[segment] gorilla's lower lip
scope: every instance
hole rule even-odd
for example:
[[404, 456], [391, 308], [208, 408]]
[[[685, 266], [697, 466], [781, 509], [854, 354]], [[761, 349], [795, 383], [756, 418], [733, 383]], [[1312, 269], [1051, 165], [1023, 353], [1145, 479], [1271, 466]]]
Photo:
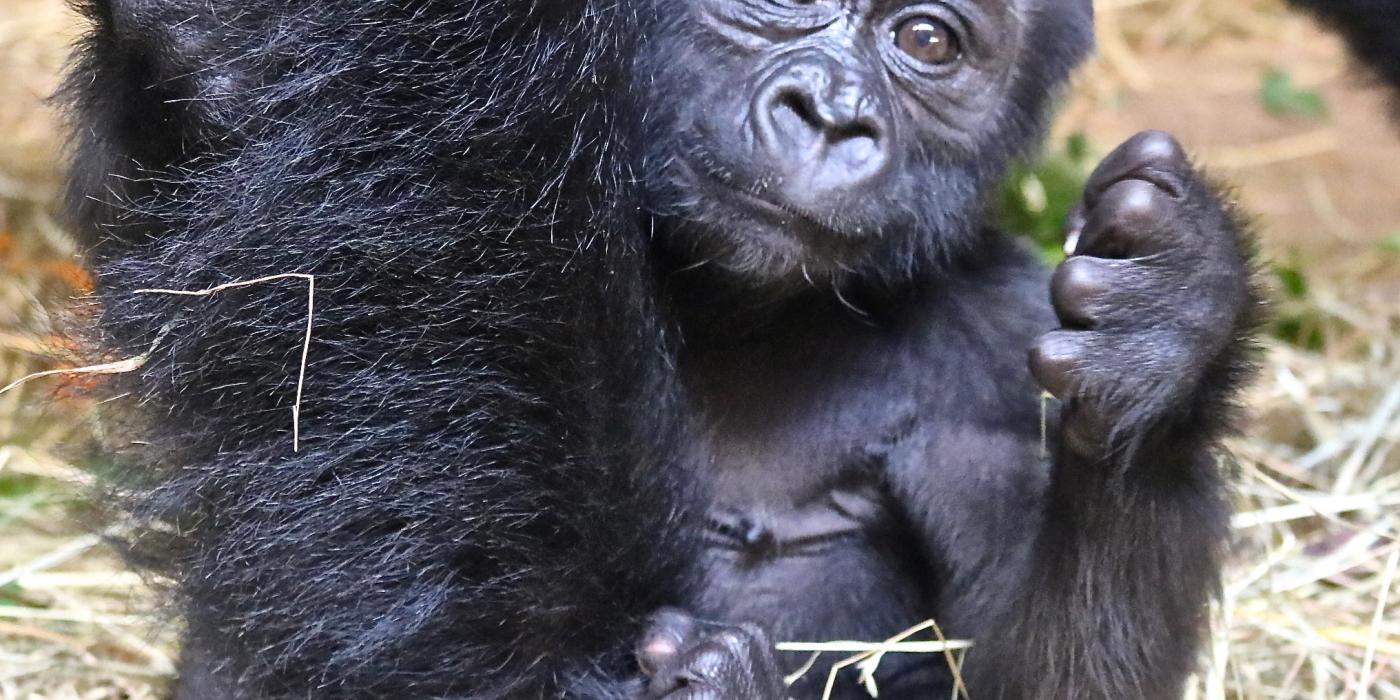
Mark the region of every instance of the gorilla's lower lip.
[[736, 185], [702, 168], [698, 168], [688, 164], [683, 164], [684, 169], [696, 179], [711, 185], [714, 189], [722, 192], [743, 208], [757, 213], [765, 219], [773, 219], [785, 231], [797, 238], [804, 239], [814, 233], [827, 238], [845, 239], [850, 237], [825, 222], [818, 217], [798, 207], [785, 203], [774, 201]]

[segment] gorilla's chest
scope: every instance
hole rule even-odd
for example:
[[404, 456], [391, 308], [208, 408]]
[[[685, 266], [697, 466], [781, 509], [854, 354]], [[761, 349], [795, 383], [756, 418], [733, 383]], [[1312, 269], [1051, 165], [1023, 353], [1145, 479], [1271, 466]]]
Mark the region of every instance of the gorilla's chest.
[[[898, 396], [886, 396], [888, 410], [876, 421], [862, 425], [829, 415], [783, 416], [777, 404], [756, 402], [748, 408], [727, 414], [730, 421], [712, 421], [691, 464], [706, 496], [699, 561], [700, 584], [687, 604], [698, 616], [717, 620], [759, 622], [772, 631], [777, 641], [881, 640], [932, 616], [937, 583], [921, 542], [886, 483], [888, 442], [896, 440]], [[886, 669], [891, 678], [903, 677], [921, 691], [930, 691], [930, 672], [918, 659], [898, 659]], [[789, 673], [807, 660], [806, 654], [785, 654], [781, 659]], [[865, 697], [859, 689], [842, 687], [836, 697]], [[820, 697], [819, 689], [806, 688], [794, 697]], [[812, 674], [817, 681], [825, 671]]]
[[718, 619], [762, 622], [785, 640], [882, 639], [930, 615], [935, 584], [921, 544], [887, 485], [887, 454], [916, 420], [914, 395], [884, 367], [866, 364], [821, 367], [820, 371], [792, 366], [761, 371], [748, 364], [709, 374], [696, 403], [697, 438], [688, 463], [706, 497], [702, 556], [703, 582], [693, 603], [698, 613]]
[[755, 621], [770, 625], [781, 638], [796, 640], [821, 640], [847, 638], [879, 640], [904, 628], [909, 620], [923, 620], [931, 609], [934, 584], [917, 539], [879, 483], [852, 475], [832, 483], [808, 483], [794, 478], [788, 491], [771, 482], [770, 488], [736, 489], [716, 481], [706, 508], [701, 563], [704, 574], [696, 608], [718, 619]]

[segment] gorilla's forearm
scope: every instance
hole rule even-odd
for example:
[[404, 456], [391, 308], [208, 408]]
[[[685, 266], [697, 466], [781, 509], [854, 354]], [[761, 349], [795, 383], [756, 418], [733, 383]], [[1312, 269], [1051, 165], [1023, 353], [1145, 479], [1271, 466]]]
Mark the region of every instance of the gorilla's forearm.
[[1226, 483], [1219, 471], [1215, 446], [1200, 433], [1179, 432], [1173, 439], [1142, 446], [1127, 463], [1086, 457], [1061, 444], [1055, 457], [1049, 495], [1017, 599], [1008, 600], [994, 632], [966, 662], [969, 685], [993, 700], [1108, 700], [1122, 698], [1173, 700], [1180, 697], [1205, 629], [1207, 604], [1217, 590], [1229, 518]]
[[[1171, 459], [1145, 459], [1139, 467], [1195, 471], [1201, 478], [1148, 488], [1103, 473], [1104, 464], [1088, 464], [1073, 455], [1061, 459], [1043, 530], [1038, 538], [1023, 597], [1012, 606], [998, 636], [969, 657], [969, 687], [997, 690], [985, 697], [1009, 700], [1108, 700], [1118, 698], [1170, 700], [1180, 697], [1205, 625], [1206, 604], [1218, 586], [1221, 554], [1229, 519], [1220, 479], [1206, 473], [1214, 469], [1212, 454], [1198, 447], [1184, 451], [1173, 450]], [[982, 666], [979, 655], [995, 664]]]

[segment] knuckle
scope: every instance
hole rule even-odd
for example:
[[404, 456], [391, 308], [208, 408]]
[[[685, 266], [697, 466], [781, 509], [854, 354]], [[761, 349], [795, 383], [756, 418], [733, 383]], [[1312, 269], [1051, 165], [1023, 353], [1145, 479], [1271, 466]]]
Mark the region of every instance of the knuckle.
[[742, 627], [730, 627], [717, 634], [713, 641], [726, 652], [733, 656], [742, 656], [751, 650], [755, 638]]
[[737, 666], [737, 657], [733, 648], [715, 641], [710, 641], [694, 649], [686, 666], [687, 671], [699, 681], [711, 680], [723, 677], [728, 672], [733, 672]]
[[1080, 354], [1077, 343], [1065, 332], [1053, 332], [1039, 338], [1029, 351], [1029, 367], [1033, 376], [1043, 388], [1059, 398], [1064, 398], [1072, 392], [1074, 375], [1077, 368]]
[[656, 611], [650, 618], [645, 636], [649, 638], [660, 637], [666, 637], [673, 638], [679, 641], [684, 641], [691, 636], [695, 627], [695, 619], [688, 614], [678, 609], [668, 607]]
[[1087, 300], [1105, 293], [1109, 290], [1111, 272], [1103, 260], [1087, 256], [1074, 256], [1065, 260], [1056, 270], [1052, 279], [1052, 283], [1060, 293], [1065, 293], [1082, 300]]
[[1160, 187], [1146, 180], [1133, 178], [1121, 181], [1113, 185], [1105, 194], [1102, 205], [1109, 210], [1112, 219], [1124, 222], [1139, 222], [1158, 218], [1170, 209], [1170, 201]]
[[667, 635], [650, 635], [644, 639], [638, 647], [635, 653], [639, 665], [645, 674], [649, 676], [658, 674], [665, 667], [671, 664], [680, 654], [680, 647], [677, 641]]
[[654, 612], [651, 619], [654, 623], [658, 623], [681, 620], [689, 620], [690, 616], [679, 608], [671, 607], [663, 607]]
[[1149, 182], [1174, 199], [1182, 199], [1193, 177], [1193, 167], [1186, 152], [1177, 139], [1166, 132], [1156, 131], [1143, 131], [1130, 138], [1111, 153], [1092, 174], [1085, 192], [1091, 204], [1097, 202], [1105, 191], [1124, 181], [1137, 180]]
[[1175, 168], [1186, 163], [1187, 157], [1184, 149], [1178, 140], [1172, 135], [1166, 132], [1158, 130], [1149, 130], [1139, 133], [1133, 140], [1134, 149], [1140, 160], [1151, 165], [1164, 166]]
[[1078, 344], [1073, 341], [1066, 332], [1053, 332], [1041, 336], [1031, 348], [1032, 359], [1036, 364], [1049, 369], [1071, 366], [1078, 355]]

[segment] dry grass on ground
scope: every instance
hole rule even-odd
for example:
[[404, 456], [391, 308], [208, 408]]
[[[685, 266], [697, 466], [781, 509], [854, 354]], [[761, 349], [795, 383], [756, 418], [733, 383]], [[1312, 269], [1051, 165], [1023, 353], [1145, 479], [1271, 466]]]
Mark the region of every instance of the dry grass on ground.
[[[1143, 126], [1171, 127], [1204, 153], [1204, 161], [1240, 181], [1247, 206], [1262, 213], [1265, 249], [1277, 258], [1300, 258], [1311, 290], [1281, 303], [1280, 311], [1314, 350], [1270, 340], [1264, 377], [1248, 397], [1253, 417], [1246, 437], [1235, 441], [1240, 473], [1237, 552], [1217, 614], [1215, 642], [1192, 698], [1400, 699], [1400, 467], [1400, 258], [1375, 244], [1400, 229], [1400, 142], [1381, 116], [1381, 101], [1347, 75], [1339, 47], [1270, 0], [1116, 0], [1101, 3], [1103, 58], [1082, 77], [1059, 130], [1084, 130], [1103, 148]], [[38, 383], [0, 397], [0, 700], [159, 698], [172, 672], [172, 628], [153, 615], [154, 596], [91, 536], [87, 509], [74, 505], [89, 477], [60, 455], [88, 430], [85, 407], [54, 400], [57, 384]], [[44, 308], [84, 287], [83, 274], [71, 264], [72, 245], [51, 216], [57, 177], [53, 116], [38, 105], [50, 89], [73, 23], [58, 0], [0, 0], [0, 384], [54, 364], [59, 342]], [[1326, 97], [1334, 113], [1330, 121], [1276, 119], [1262, 114], [1254, 101], [1262, 66], [1281, 66]]]

